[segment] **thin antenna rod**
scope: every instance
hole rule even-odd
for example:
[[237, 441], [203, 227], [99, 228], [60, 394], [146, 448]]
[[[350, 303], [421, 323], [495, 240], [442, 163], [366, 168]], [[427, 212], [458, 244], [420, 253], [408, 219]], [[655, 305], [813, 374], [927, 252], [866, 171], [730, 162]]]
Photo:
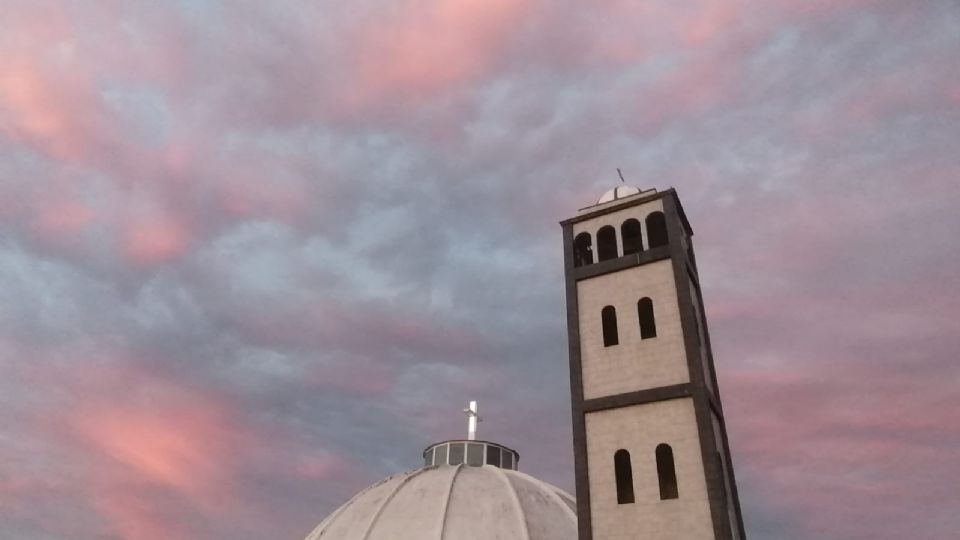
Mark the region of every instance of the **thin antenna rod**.
[[625, 180], [622, 173], [620, 168], [617, 168], [617, 171], [622, 183], [625, 183]]

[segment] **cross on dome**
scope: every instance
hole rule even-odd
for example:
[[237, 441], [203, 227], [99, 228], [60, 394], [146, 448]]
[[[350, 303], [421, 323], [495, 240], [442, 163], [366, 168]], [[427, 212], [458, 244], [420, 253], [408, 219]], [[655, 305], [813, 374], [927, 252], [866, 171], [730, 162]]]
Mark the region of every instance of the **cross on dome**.
[[468, 440], [476, 440], [477, 427], [477, 423], [482, 420], [478, 414], [478, 405], [477, 401], [470, 401], [467, 408], [463, 409], [463, 411], [468, 417]]

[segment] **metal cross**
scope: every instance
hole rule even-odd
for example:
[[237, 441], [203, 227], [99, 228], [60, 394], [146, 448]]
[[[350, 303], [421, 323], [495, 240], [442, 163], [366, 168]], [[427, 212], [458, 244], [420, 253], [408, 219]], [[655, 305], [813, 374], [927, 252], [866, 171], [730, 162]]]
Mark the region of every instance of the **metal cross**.
[[477, 426], [478, 422], [482, 421], [478, 414], [478, 405], [476, 401], [470, 401], [468, 408], [462, 410], [468, 417], [468, 440], [476, 440]]

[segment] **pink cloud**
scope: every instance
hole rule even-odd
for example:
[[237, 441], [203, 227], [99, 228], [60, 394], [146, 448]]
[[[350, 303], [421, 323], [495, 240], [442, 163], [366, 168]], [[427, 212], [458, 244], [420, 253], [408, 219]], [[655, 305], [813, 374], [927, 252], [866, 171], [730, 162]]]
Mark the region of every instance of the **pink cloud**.
[[819, 17], [835, 14], [840, 11], [844, 11], [858, 7], [874, 5], [888, 7], [891, 3], [882, 0], [778, 0], [778, 3], [785, 8], [792, 16], [805, 15], [811, 15]]
[[237, 152], [217, 165], [215, 171], [218, 180], [214, 188], [217, 195], [217, 202], [231, 219], [260, 218], [267, 217], [287, 223], [296, 223], [309, 213], [322, 211], [329, 203], [315, 194], [331, 188], [327, 186], [309, 186], [309, 173], [297, 158], [290, 156], [278, 156], [252, 150], [248, 153]]
[[396, 366], [390, 366], [389, 363], [361, 357], [351, 357], [336, 362], [332, 365], [319, 366], [313, 369], [308, 377], [312, 386], [319, 388], [333, 388], [356, 395], [376, 396], [387, 394], [396, 382], [398, 370]]
[[955, 84], [955, 85], [947, 87], [944, 92], [945, 96], [948, 100], [950, 102], [956, 105], [960, 106], [960, 84]]
[[[12, 9], [13, 18], [0, 20], [0, 33], [6, 37], [0, 43], [3, 53], [0, 57], [0, 130], [12, 139], [64, 168], [75, 167], [96, 169], [129, 177], [143, 165], [145, 151], [137, 145], [124, 113], [111, 110], [102, 93], [108, 81], [131, 80], [148, 75], [150, 62], [136, 62], [131, 48], [115, 44], [125, 40], [116, 26], [98, 27], [92, 32], [66, 8], [37, 3]], [[104, 4], [97, 4], [89, 13], [103, 15]]]
[[[320, 486], [348, 484], [357, 477], [366, 478], [364, 470], [349, 459], [331, 453], [326, 445], [310, 438], [308, 445], [299, 439], [302, 426], [292, 433], [280, 423], [260, 424], [236, 402], [209, 388], [194, 383], [177, 373], [158, 373], [136, 359], [100, 351], [95, 359], [80, 357], [72, 347], [10, 367], [0, 364], [5, 379], [50, 390], [6, 424], [7, 433], [17, 433], [12, 463], [9, 443], [0, 444], [0, 461], [16, 467], [0, 468], [0, 509], [6, 517], [36, 519], [37, 529], [52, 536], [111, 537], [142, 540], [190, 540], [239, 527], [247, 531], [283, 531], [296, 526], [272, 521], [292, 512], [262, 492], [261, 478], [251, 490], [251, 480], [265, 474], [275, 491], [280, 486], [295, 486], [308, 501], [325, 492]], [[35, 517], [33, 505], [55, 514]], [[49, 522], [61, 516], [74, 522]], [[30, 454], [17, 454], [18, 448], [30, 449]], [[53, 361], [67, 354], [70, 361]], [[83, 519], [74, 518], [74, 512], [83, 513]]]
[[106, 490], [93, 495], [94, 506], [108, 522], [112, 533], [126, 540], [190, 540], [190, 533], [175, 517], [165, 515], [162, 508], [151, 500], [148, 493], [126, 492], [119, 492]]
[[502, 56], [507, 49], [511, 35], [520, 25], [523, 18], [534, 5], [528, 0], [460, 0], [453, 2], [441, 0], [409, 0], [386, 15], [374, 16], [360, 27], [353, 45], [349, 84], [341, 88], [339, 100], [348, 110], [395, 104], [397, 99], [416, 105], [423, 105], [429, 99], [475, 81], [504, 60]]
[[364, 474], [356, 468], [358, 465], [340, 456], [318, 455], [306, 455], [295, 464], [294, 473], [306, 479], [314, 481], [328, 481], [334, 478], [348, 478], [356, 475], [360, 475]]
[[140, 265], [151, 265], [171, 260], [183, 254], [188, 248], [190, 244], [190, 236], [185, 226], [177, 219], [167, 216], [148, 216], [144, 217], [134, 217], [123, 232], [123, 239], [124, 251], [130, 262]]
[[[835, 513], [849, 521], [833, 533], [856, 538], [861, 525], [855, 523], [879, 509], [908, 508], [913, 498], [926, 496], [924, 482], [932, 476], [957, 474], [950, 467], [954, 450], [929, 441], [960, 436], [951, 419], [960, 412], [955, 405], [945, 404], [941, 396], [919, 397], [923, 385], [906, 377], [894, 378], [890, 372], [881, 377], [854, 359], [837, 358], [827, 359], [832, 366], [844, 366], [840, 379], [836, 367], [826, 376], [813, 364], [807, 367], [802, 354], [790, 356], [788, 363], [774, 369], [726, 369], [724, 380], [727, 410], [733, 426], [732, 438], [736, 462], [763, 479], [761, 484], [751, 482], [750, 487], [776, 493], [781, 506], [792, 508], [794, 516], [805, 520], [808, 532], [817, 530]], [[821, 496], [828, 491], [835, 500], [845, 500], [843, 509], [824, 507]], [[754, 492], [749, 497], [758, 498], [765, 495]], [[929, 501], [940, 506], [945, 501]], [[944, 496], [939, 491], [933, 498]]]
[[226, 451], [222, 413], [195, 396], [185, 394], [176, 396], [178, 403], [167, 403], [162, 411], [151, 408], [134, 409], [128, 406], [118, 407], [114, 404], [78, 408], [72, 415], [72, 422], [84, 439], [93, 447], [126, 468], [141, 479], [186, 493], [196, 493], [203, 487], [211, 485], [219, 474], [217, 457]]
[[[68, 159], [79, 157], [86, 151], [86, 144], [76, 111], [88, 106], [75, 101], [76, 96], [63, 95], [54, 90], [54, 86], [29, 60], [9, 58], [0, 61], [0, 111], [7, 120], [2, 125], [9, 136], [46, 149], [54, 157]], [[79, 81], [74, 81], [66, 87], [76, 90], [75, 85], [84, 85]]]
[[96, 218], [96, 212], [90, 206], [76, 200], [56, 199], [38, 208], [32, 222], [34, 230], [43, 235], [58, 236], [76, 233], [93, 223]]
[[701, 46], [715, 40], [719, 37], [724, 35], [743, 21], [747, 7], [742, 0], [705, 0], [693, 10], [691, 14], [679, 26], [679, 34], [682, 43], [691, 46]]
[[82, 373], [76, 373], [66, 367], [57, 368], [43, 364], [30, 368], [25, 376], [46, 381], [47, 385], [59, 388], [67, 410], [63, 416], [37, 418], [39, 427], [78, 442], [93, 455], [111, 461], [119, 475], [104, 479], [133, 478], [148, 485], [170, 489], [184, 496], [198, 497], [217, 491], [231, 464], [235, 442], [250, 435], [242, 431], [231, 405], [211, 392], [201, 392], [189, 384], [152, 373], [132, 361], [117, 362], [87, 361]]
[[720, 49], [682, 63], [654, 81], [648, 86], [630, 89], [629, 93], [621, 96], [626, 111], [633, 120], [631, 128], [646, 134], [656, 133], [669, 123], [697, 117], [738, 98], [737, 91], [753, 40], [746, 40], [725, 46]]
[[[416, 351], [420, 354], [460, 355], [475, 354], [483, 340], [476, 333], [452, 323], [440, 323], [427, 314], [414, 310], [393, 311], [378, 303], [359, 303], [345, 304], [326, 298], [319, 299], [308, 297], [300, 301], [292, 301], [273, 306], [272, 316], [266, 319], [261, 312], [240, 312], [228, 314], [229, 319], [247, 339], [264, 346], [287, 348], [291, 347], [320, 346], [337, 350], [348, 350], [360, 355], [382, 353], [384, 346], [390, 349]], [[370, 368], [385, 385], [390, 373], [376, 364], [360, 364], [359, 369]]]
[[37, 427], [46, 438], [54, 438], [79, 463], [83, 463], [84, 489], [89, 489], [90, 502], [101, 515], [108, 527], [123, 538], [151, 540], [190, 538], [189, 527], [170, 516], [180, 507], [211, 514], [227, 511], [239, 503], [230, 489], [231, 474], [243, 461], [246, 450], [259, 435], [244, 428], [239, 421], [236, 410], [210, 392], [202, 392], [181, 382], [157, 376], [126, 362], [115, 367], [88, 365], [81, 376], [45, 369], [32, 370], [50, 386], [53, 377], [71, 377], [60, 382], [72, 402], [64, 415], [38, 418]]

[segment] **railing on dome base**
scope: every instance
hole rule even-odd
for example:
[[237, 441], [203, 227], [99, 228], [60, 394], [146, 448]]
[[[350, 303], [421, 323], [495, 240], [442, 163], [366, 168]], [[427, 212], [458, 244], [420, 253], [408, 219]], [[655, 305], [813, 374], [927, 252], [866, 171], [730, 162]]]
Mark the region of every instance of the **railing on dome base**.
[[469, 466], [479, 466], [488, 465], [511, 470], [518, 470], [519, 453], [509, 448], [495, 443], [484, 441], [458, 440], [450, 440], [429, 446], [423, 453], [425, 466], [465, 464]]

